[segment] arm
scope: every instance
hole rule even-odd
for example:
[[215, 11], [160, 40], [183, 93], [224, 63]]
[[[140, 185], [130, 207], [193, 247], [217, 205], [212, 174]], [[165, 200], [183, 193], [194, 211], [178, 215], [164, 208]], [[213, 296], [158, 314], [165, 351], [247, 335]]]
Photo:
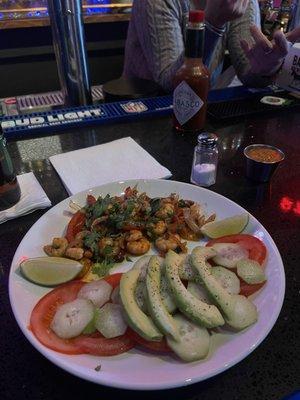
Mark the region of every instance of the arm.
[[178, 0], [135, 0], [134, 11], [136, 16], [135, 21], [135, 25], [138, 38], [145, 57], [147, 61], [147, 66], [153, 75], [154, 81], [158, 83], [166, 90], [171, 90], [172, 82], [173, 77], [182, 64], [184, 57], [184, 45], [182, 33], [182, 29], [180, 24], [182, 16], [180, 12], [181, 8]]
[[230, 23], [230, 26], [228, 36], [228, 43], [227, 43], [232, 63], [240, 80], [246, 85], [256, 87], [254, 86], [261, 87], [271, 84], [271, 78], [257, 74], [251, 72], [249, 61], [241, 45], [241, 39], [247, 42], [251, 39], [250, 26], [253, 25], [260, 27], [260, 17], [259, 6], [257, 0], [251, 0], [245, 14], [240, 18]]
[[[136, 17], [136, 31], [147, 62], [148, 69], [152, 72], [154, 81], [160, 84], [165, 90], [169, 91], [173, 89], [172, 85], [173, 77], [184, 62], [184, 49], [183, 26], [185, 19], [185, 15], [188, 9], [184, 9], [182, 0], [135, 0], [134, 10]], [[205, 61], [209, 63], [215, 47], [220, 37], [207, 29], [206, 33], [205, 56]]]

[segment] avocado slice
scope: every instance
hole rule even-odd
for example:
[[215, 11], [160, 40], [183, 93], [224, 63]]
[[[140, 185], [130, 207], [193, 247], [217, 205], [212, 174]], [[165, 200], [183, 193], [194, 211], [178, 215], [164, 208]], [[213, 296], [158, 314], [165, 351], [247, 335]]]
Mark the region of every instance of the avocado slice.
[[161, 331], [166, 335], [171, 336], [175, 341], [179, 341], [179, 331], [174, 319], [171, 315], [167, 310], [164, 304], [160, 293], [161, 285], [161, 278], [160, 261], [157, 256], [152, 256], [149, 262], [146, 279], [147, 297], [148, 305], [148, 309], [153, 320]]
[[[198, 273], [197, 273], [192, 265], [191, 260], [191, 255], [186, 255], [185, 253], [183, 258], [183, 254], [180, 254], [183, 260], [179, 267], [179, 273], [180, 279], [184, 281], [200, 283], [201, 285], [201, 280]], [[208, 247], [207, 246], [206, 251], [209, 256], [208, 258], [213, 258], [216, 254], [215, 249], [214, 251], [212, 247]], [[212, 268], [212, 267], [208, 262], [207, 264], [208, 268]]]
[[163, 336], [154, 323], [139, 307], [136, 301], [135, 296], [135, 291], [140, 272], [138, 269], [133, 269], [122, 275], [120, 283], [120, 294], [121, 302], [123, 306], [125, 311], [125, 315], [129, 326], [134, 330], [141, 336], [147, 340], [154, 341], [160, 341]]
[[165, 259], [166, 275], [168, 282], [173, 293], [174, 299], [180, 311], [190, 319], [196, 323], [208, 328], [212, 328], [223, 325], [225, 322], [221, 314], [216, 306], [207, 304], [193, 296], [185, 287], [181, 281], [179, 275], [179, 266], [182, 258], [174, 252], [170, 250], [167, 254]]
[[208, 268], [206, 263], [207, 253], [204, 249], [206, 248], [197, 247], [192, 252], [192, 264], [197, 272], [199, 273], [200, 277], [215, 303], [220, 307], [225, 317], [226, 323], [235, 329], [241, 330], [251, 325], [257, 321], [258, 316], [256, 307], [249, 299], [244, 296], [238, 295], [232, 295], [228, 293], [216, 279], [213, 275], [212, 271]]

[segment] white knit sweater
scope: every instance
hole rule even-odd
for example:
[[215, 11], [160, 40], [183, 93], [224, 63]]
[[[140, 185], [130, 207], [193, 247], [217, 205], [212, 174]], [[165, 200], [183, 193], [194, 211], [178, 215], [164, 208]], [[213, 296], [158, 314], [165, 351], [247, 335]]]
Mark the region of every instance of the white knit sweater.
[[[189, 9], [191, 5], [189, 0], [134, 0], [130, 25], [126, 44], [124, 74], [128, 77], [137, 77], [152, 80], [158, 83], [166, 90], [172, 90], [172, 82], [174, 75], [183, 62], [184, 54], [184, 33]], [[227, 48], [237, 74], [241, 80], [249, 68], [248, 62], [240, 44], [241, 39], [251, 40], [249, 28], [252, 23], [260, 26], [260, 16], [258, 0], [250, 0], [246, 13], [240, 18], [228, 24], [224, 37], [220, 38], [210, 31], [206, 30], [205, 59], [210, 61], [210, 69], [216, 78], [222, 68], [225, 50]]]

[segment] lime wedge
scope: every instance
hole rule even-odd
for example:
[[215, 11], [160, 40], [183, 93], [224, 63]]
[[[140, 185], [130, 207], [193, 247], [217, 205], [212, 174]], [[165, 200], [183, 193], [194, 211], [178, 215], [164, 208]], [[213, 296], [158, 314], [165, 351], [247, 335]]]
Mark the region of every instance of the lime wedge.
[[241, 233], [245, 228], [248, 223], [249, 219], [249, 215], [245, 213], [245, 214], [238, 215], [231, 217], [218, 221], [210, 222], [204, 225], [201, 229], [202, 234], [203, 234], [210, 238], [215, 239], [219, 238], [223, 236], [231, 235]]
[[77, 261], [59, 257], [39, 257], [37, 258], [27, 259], [20, 264], [20, 268], [22, 273], [24, 277], [32, 282], [42, 286], [56, 286], [60, 284], [68, 282], [74, 279], [82, 271], [83, 265]]

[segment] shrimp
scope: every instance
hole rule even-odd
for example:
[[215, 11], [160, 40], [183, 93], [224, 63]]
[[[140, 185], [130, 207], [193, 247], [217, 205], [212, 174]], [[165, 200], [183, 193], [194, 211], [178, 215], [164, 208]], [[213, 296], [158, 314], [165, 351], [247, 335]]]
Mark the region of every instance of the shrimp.
[[84, 253], [84, 257], [88, 259], [91, 259], [93, 256], [93, 252], [90, 250], [85, 250]]
[[84, 246], [84, 239], [90, 232], [86, 230], [84, 231], [80, 231], [82, 232], [77, 233], [74, 239], [74, 240], [69, 243], [68, 248], [83, 248]]
[[146, 253], [150, 250], [150, 243], [146, 238], [142, 236], [140, 239], [133, 241], [131, 241], [127, 242], [126, 247], [127, 252], [133, 255], [138, 256], [142, 255]]
[[113, 239], [108, 237], [103, 237], [105, 238], [100, 239], [98, 243], [98, 246], [101, 254], [103, 254], [104, 249], [109, 246], [109, 247], [113, 247], [114, 243]]
[[68, 242], [66, 238], [54, 238], [52, 242], [52, 245], [47, 245], [43, 247], [43, 248], [45, 252], [48, 256], [56, 257], [60, 257], [64, 256], [66, 250], [68, 246]]
[[72, 259], [77, 260], [81, 260], [83, 258], [84, 254], [84, 249], [80, 248], [77, 248], [73, 247], [74, 248], [68, 248], [65, 253], [65, 256]]
[[153, 235], [157, 236], [161, 236], [165, 233], [167, 229], [167, 225], [166, 225], [165, 221], [161, 220], [154, 224], [154, 223], [149, 224], [147, 227], [148, 228], [150, 232], [147, 234], [152, 237]]
[[148, 252], [150, 248], [150, 243], [143, 235], [141, 231], [137, 230], [130, 230], [125, 236], [126, 245], [126, 249], [130, 254], [138, 256], [138, 255], [142, 255]]
[[207, 219], [206, 219], [204, 214], [200, 206], [200, 205], [195, 203], [189, 208], [184, 208], [183, 212], [185, 221], [188, 226], [194, 233], [199, 234], [201, 233], [201, 227], [207, 223], [212, 221], [215, 220], [216, 216], [217, 215], [213, 214]]
[[196, 241], [200, 240], [201, 236], [202, 236], [201, 233], [197, 233], [193, 231], [185, 224], [183, 227], [178, 230], [178, 232], [180, 235], [182, 239], [192, 241]]
[[165, 203], [160, 208], [155, 214], [155, 216], [159, 218], [164, 220], [172, 216], [173, 216], [175, 208], [173, 204], [169, 203]]
[[125, 236], [126, 243], [127, 242], [134, 242], [139, 240], [143, 238], [143, 235], [141, 231], [137, 230], [130, 230]]
[[184, 252], [186, 252], [186, 244], [181, 242], [180, 240], [180, 236], [177, 234], [168, 234], [163, 237], [159, 238], [155, 241], [155, 245], [159, 252], [164, 253], [168, 252], [168, 250], [172, 250], [174, 251], [178, 249], [179, 249]]

